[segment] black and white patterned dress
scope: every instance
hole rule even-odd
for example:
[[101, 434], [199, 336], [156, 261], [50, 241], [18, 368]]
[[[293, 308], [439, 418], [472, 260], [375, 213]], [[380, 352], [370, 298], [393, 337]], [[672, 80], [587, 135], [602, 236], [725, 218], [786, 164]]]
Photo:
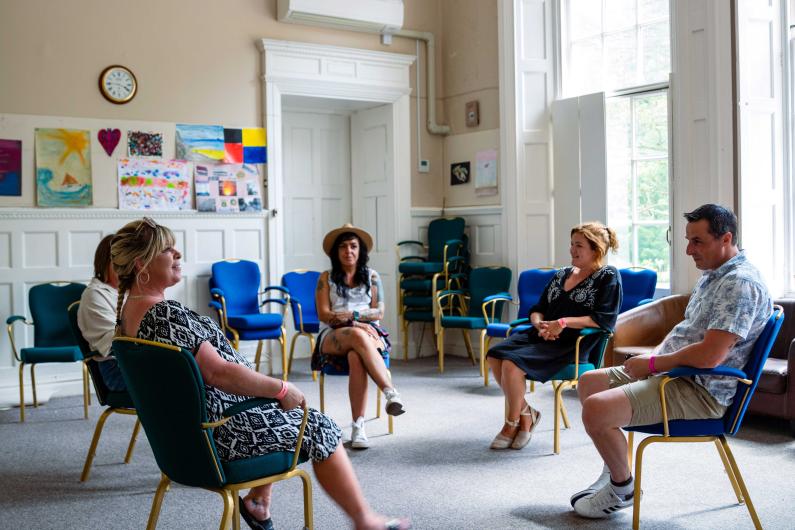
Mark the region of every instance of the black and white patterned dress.
[[[281, 451], [293, 451], [303, 415], [301, 408], [284, 412], [277, 403], [247, 410], [234, 416], [224, 425], [214, 429], [214, 440], [220, 459], [229, 461]], [[171, 344], [187, 349], [195, 354], [202, 343], [206, 341], [213, 345], [224, 360], [251, 367], [249, 362], [235, 350], [215, 322], [209, 317], [200, 315], [174, 300], [164, 300], [154, 305], [143, 317], [138, 332], [139, 338]], [[340, 442], [342, 432], [333, 420], [316, 410], [310, 409], [301, 454], [314, 461], [324, 460], [334, 453]], [[230, 406], [253, 397], [231, 394], [209, 385], [205, 385], [209, 421], [222, 420], [222, 412]]]
[[[524, 317], [529, 317], [534, 312], [542, 313], [546, 321], [556, 320], [562, 317], [590, 316], [601, 328], [612, 331], [615, 325], [622, 298], [621, 277], [614, 266], [606, 266], [597, 270], [567, 292], [564, 288], [565, 280], [571, 275], [573, 268], [567, 267], [559, 270], [545, 288], [539, 300]], [[546, 341], [539, 336], [536, 328], [532, 327], [528, 330], [518, 332], [490, 349], [487, 355], [494, 358], [511, 361], [535, 381], [546, 382], [550, 377], [569, 364], [573, 364], [579, 329], [565, 328], [556, 341]], [[581, 344], [580, 363], [592, 361], [589, 357], [599, 337], [595, 335], [584, 338]]]

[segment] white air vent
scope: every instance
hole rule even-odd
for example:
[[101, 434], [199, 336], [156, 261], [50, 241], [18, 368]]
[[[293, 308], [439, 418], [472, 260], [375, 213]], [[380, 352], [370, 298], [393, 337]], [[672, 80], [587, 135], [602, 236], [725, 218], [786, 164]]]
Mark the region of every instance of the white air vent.
[[404, 12], [403, 0], [278, 0], [277, 9], [278, 20], [282, 22], [329, 27], [357, 31], [390, 34], [401, 28], [403, 24]]

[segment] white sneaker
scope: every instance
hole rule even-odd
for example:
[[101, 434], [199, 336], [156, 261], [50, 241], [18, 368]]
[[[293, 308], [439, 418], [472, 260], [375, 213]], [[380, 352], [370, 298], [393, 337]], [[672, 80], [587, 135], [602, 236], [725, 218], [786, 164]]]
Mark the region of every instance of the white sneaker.
[[634, 503], [634, 497], [633, 493], [626, 495], [617, 495], [614, 491], [610, 483], [608, 483], [595, 493], [588, 495], [577, 500], [574, 504], [574, 509], [577, 514], [583, 517], [590, 518], [604, 518], [609, 516], [619, 510], [632, 507]]
[[571, 496], [570, 501], [573, 508], [576, 501], [584, 497], [595, 493], [605, 485], [610, 483], [610, 474], [605, 465], [605, 470], [600, 474], [596, 481], [585, 489], [576, 493]]
[[393, 387], [384, 391], [384, 395], [387, 401], [386, 404], [386, 410], [387, 414], [394, 416], [398, 416], [404, 413], [405, 411], [400, 395]]
[[367, 449], [370, 445], [366, 435], [364, 424], [364, 418], [360, 417], [356, 421], [351, 423], [351, 447], [355, 449]]

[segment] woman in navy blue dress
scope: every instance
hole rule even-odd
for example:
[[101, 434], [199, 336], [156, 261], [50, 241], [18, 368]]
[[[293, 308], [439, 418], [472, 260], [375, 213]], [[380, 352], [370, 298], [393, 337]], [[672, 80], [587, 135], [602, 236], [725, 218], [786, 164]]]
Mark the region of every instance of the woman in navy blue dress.
[[[575, 347], [580, 329], [594, 327], [610, 330], [615, 326], [622, 295], [620, 275], [615, 267], [603, 265], [607, 249], [617, 250], [618, 242], [614, 231], [599, 223], [586, 223], [572, 228], [570, 251], [572, 265], [559, 270], [546, 287], [539, 300], [528, 312], [532, 328], [518, 332], [490, 349], [487, 355], [489, 367], [505, 395], [508, 405], [507, 421], [491, 443], [491, 449], [521, 449], [527, 445], [540, 418], [540, 413], [525, 401], [526, 378], [543, 383], [565, 366], [574, 362]], [[587, 362], [598, 341], [598, 335], [584, 338], [580, 345], [580, 362]]]

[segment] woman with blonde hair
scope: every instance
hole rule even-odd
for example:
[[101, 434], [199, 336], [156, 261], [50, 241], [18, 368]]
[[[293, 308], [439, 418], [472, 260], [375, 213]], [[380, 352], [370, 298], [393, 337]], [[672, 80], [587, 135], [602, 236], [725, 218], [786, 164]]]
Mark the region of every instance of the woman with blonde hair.
[[[603, 264], [608, 249], [617, 251], [618, 243], [614, 230], [596, 222], [591, 222], [572, 227], [570, 248], [571, 266], [560, 269], [546, 286], [538, 302], [529, 310], [530, 328], [516, 333], [490, 349], [487, 357], [489, 366], [504, 394], [508, 404], [507, 418], [503, 427], [491, 443], [491, 449], [520, 449], [527, 446], [542, 414], [525, 401], [526, 378], [543, 383], [564, 367], [574, 362], [575, 348], [580, 329], [591, 327], [612, 330], [615, 325], [622, 296], [620, 275], [615, 267]], [[596, 345], [598, 336], [584, 338], [580, 345], [580, 362], [585, 362]]]
[[[276, 398], [280, 402], [248, 410], [212, 431], [220, 459], [228, 461], [280, 451], [293, 451], [302, 417], [290, 411], [306, 402], [304, 394], [294, 385], [256, 372], [242, 355], [232, 347], [224, 334], [211, 318], [197, 314], [176, 301], [165, 299], [165, 289], [181, 281], [181, 254], [174, 246], [174, 236], [170, 230], [146, 218], [126, 224], [114, 237], [111, 249], [112, 263], [120, 281], [117, 314], [118, 334], [175, 345], [193, 352], [206, 387], [207, 411], [210, 421], [220, 421], [224, 409], [235, 403], [254, 397]], [[341, 430], [331, 419], [311, 408], [301, 452], [311, 460], [319, 483], [352, 520], [356, 529], [402, 529], [410, 526], [406, 519], [390, 520], [374, 512], [367, 503], [346, 453], [340, 442]], [[241, 514], [253, 530], [274, 528], [270, 519], [271, 484], [251, 489], [244, 499], [239, 499]]]

